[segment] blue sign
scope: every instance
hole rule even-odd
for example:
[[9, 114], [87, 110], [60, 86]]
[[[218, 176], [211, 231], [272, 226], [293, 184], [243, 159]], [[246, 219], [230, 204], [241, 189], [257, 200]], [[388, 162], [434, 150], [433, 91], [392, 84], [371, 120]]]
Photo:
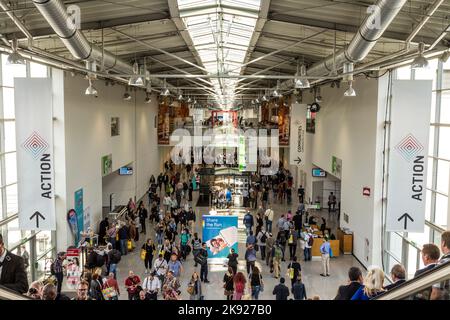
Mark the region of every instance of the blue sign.
[[83, 189], [78, 189], [80, 190], [75, 191], [74, 197], [75, 201], [74, 209], [76, 213], [77, 219], [77, 223], [78, 231], [75, 238], [76, 238], [76, 241], [77, 245], [80, 240], [80, 232], [83, 231], [84, 223], [83, 215], [84, 211], [83, 198]]
[[226, 258], [230, 252], [230, 249], [233, 248], [237, 254], [238, 250], [238, 216], [213, 216], [207, 215], [203, 217], [202, 225], [203, 227], [203, 241], [206, 243], [208, 252], [208, 258]]

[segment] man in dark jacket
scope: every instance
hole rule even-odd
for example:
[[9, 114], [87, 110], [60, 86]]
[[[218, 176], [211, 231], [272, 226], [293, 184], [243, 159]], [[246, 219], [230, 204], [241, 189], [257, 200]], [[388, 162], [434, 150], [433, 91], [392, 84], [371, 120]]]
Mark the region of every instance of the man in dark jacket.
[[399, 264], [395, 264], [391, 270], [391, 277], [393, 281], [393, 283], [383, 288], [387, 291], [391, 290], [396, 287], [400, 285], [406, 281], [406, 272], [405, 268], [401, 265]]
[[206, 282], [204, 283], [209, 283], [209, 280], [207, 279], [208, 273], [208, 265], [207, 261], [208, 257], [208, 253], [206, 247], [206, 243], [203, 242], [202, 244], [202, 248], [200, 250], [198, 254], [198, 257], [196, 261], [197, 262], [200, 264], [201, 268], [200, 273], [200, 277], [201, 281]]
[[0, 235], [0, 285], [22, 294], [28, 292], [28, 286], [27, 275], [25, 271], [23, 258], [13, 254], [6, 249], [3, 240], [1, 233]]
[[287, 300], [288, 297], [290, 293], [288, 287], [284, 284], [285, 282], [285, 280], [282, 276], [280, 279], [280, 283], [277, 285], [275, 287], [272, 294], [276, 296], [276, 300]]
[[430, 270], [434, 268], [437, 264], [439, 260], [440, 256], [440, 251], [438, 247], [434, 244], [424, 244], [423, 247], [421, 251], [421, 255], [423, 263], [424, 263], [425, 267], [416, 271], [414, 275], [414, 278], [425, 272]]
[[361, 287], [363, 280], [362, 274], [361, 270], [357, 267], [351, 267], [349, 270], [348, 274], [349, 278], [349, 284], [347, 285], [343, 285], [339, 287], [337, 295], [334, 299], [335, 300], [351, 300], [352, 297], [357, 290]]
[[295, 300], [306, 300], [307, 298], [305, 285], [302, 283], [301, 278], [302, 277], [298, 276], [295, 283], [293, 284], [292, 289], [291, 288]]

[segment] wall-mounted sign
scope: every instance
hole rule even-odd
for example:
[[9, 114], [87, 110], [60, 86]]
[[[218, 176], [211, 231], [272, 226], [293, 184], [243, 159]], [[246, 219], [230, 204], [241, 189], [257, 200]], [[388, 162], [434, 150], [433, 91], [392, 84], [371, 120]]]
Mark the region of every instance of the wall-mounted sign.
[[53, 138], [52, 86], [51, 79], [35, 79], [15, 78], [15, 120], [17, 148], [17, 186], [19, 221], [19, 230], [56, 230], [55, 207], [55, 185], [54, 181]]
[[332, 156], [332, 160], [331, 169], [333, 175], [339, 179], [343, 178], [342, 177], [342, 160], [334, 156]]
[[101, 160], [102, 176], [105, 176], [111, 173], [112, 171], [112, 154], [110, 154], [102, 157]]
[[371, 193], [371, 189], [368, 187], [363, 187], [363, 196], [370, 196]]

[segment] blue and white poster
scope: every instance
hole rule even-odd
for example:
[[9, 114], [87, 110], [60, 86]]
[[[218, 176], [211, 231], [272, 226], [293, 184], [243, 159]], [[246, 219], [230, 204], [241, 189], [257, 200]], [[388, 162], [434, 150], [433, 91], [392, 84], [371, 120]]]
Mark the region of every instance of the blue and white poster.
[[83, 190], [82, 188], [74, 192], [75, 211], [77, 216], [77, 222], [78, 232], [76, 236], [76, 243], [78, 243], [80, 239], [80, 234], [83, 230], [84, 226], [84, 213], [83, 194]]
[[238, 216], [217, 216], [205, 215], [202, 222], [203, 228], [203, 241], [206, 243], [208, 252], [208, 258], [213, 259], [218, 258], [222, 259], [227, 257], [232, 247], [238, 254]]

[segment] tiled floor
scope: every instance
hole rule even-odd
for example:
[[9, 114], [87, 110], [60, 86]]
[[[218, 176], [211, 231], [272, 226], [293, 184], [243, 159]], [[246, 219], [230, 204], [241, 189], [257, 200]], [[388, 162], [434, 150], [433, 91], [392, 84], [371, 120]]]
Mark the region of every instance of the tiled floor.
[[[331, 259], [331, 276], [325, 278], [320, 275], [322, 269], [320, 260], [314, 261], [304, 262], [301, 250], [298, 245], [297, 254], [301, 258], [302, 274], [302, 278], [305, 285], [308, 297], [312, 297], [317, 294], [321, 299], [333, 299], [336, 294], [338, 286], [347, 282], [347, 272], [350, 266], [361, 266], [357, 260], [351, 255], [343, 255]], [[123, 257], [118, 267], [118, 280], [120, 284], [121, 294], [120, 299], [127, 299], [124, 282], [129, 270], [132, 270], [143, 279], [144, 275], [144, 265], [139, 256], [141, 246], [145, 237], [141, 234], [136, 250]], [[227, 268], [219, 265], [211, 265], [209, 268], [209, 284], [202, 284], [203, 293], [206, 300], [217, 299], [226, 299], [223, 294], [222, 279]], [[265, 286], [264, 292], [260, 293], [260, 299], [270, 300], [274, 298], [272, 291], [278, 280], [273, 277], [265, 263], [258, 259], [257, 265], [262, 271], [263, 279]], [[193, 258], [191, 254], [183, 264], [184, 270], [180, 280], [181, 284], [182, 299], [189, 299], [189, 295], [186, 291], [191, 274], [195, 271], [200, 272], [200, 267], [194, 268]], [[295, 198], [292, 206], [276, 203], [272, 205], [275, 212], [274, 225], [275, 230], [275, 223], [282, 213], [286, 213], [288, 209], [292, 208], [294, 213], [299, 201]], [[239, 243], [240, 261], [239, 269], [245, 273], [245, 261], [242, 254], [245, 250], [245, 231], [240, 229]], [[328, 219], [328, 211], [314, 213], [319, 217], [324, 216], [327, 220], [327, 226], [331, 228], [333, 233], [336, 234], [337, 223], [335, 215]], [[197, 216], [196, 230], [201, 234], [201, 215], [209, 212], [208, 208], [194, 208], [196, 212]], [[148, 233], [147, 236], [153, 238], [153, 227], [148, 224], [147, 229]], [[288, 261], [282, 263], [282, 275], [286, 274]], [[194, 192], [194, 205], [196, 202], [197, 194]], [[290, 281], [287, 281], [288, 286], [290, 287]]]

